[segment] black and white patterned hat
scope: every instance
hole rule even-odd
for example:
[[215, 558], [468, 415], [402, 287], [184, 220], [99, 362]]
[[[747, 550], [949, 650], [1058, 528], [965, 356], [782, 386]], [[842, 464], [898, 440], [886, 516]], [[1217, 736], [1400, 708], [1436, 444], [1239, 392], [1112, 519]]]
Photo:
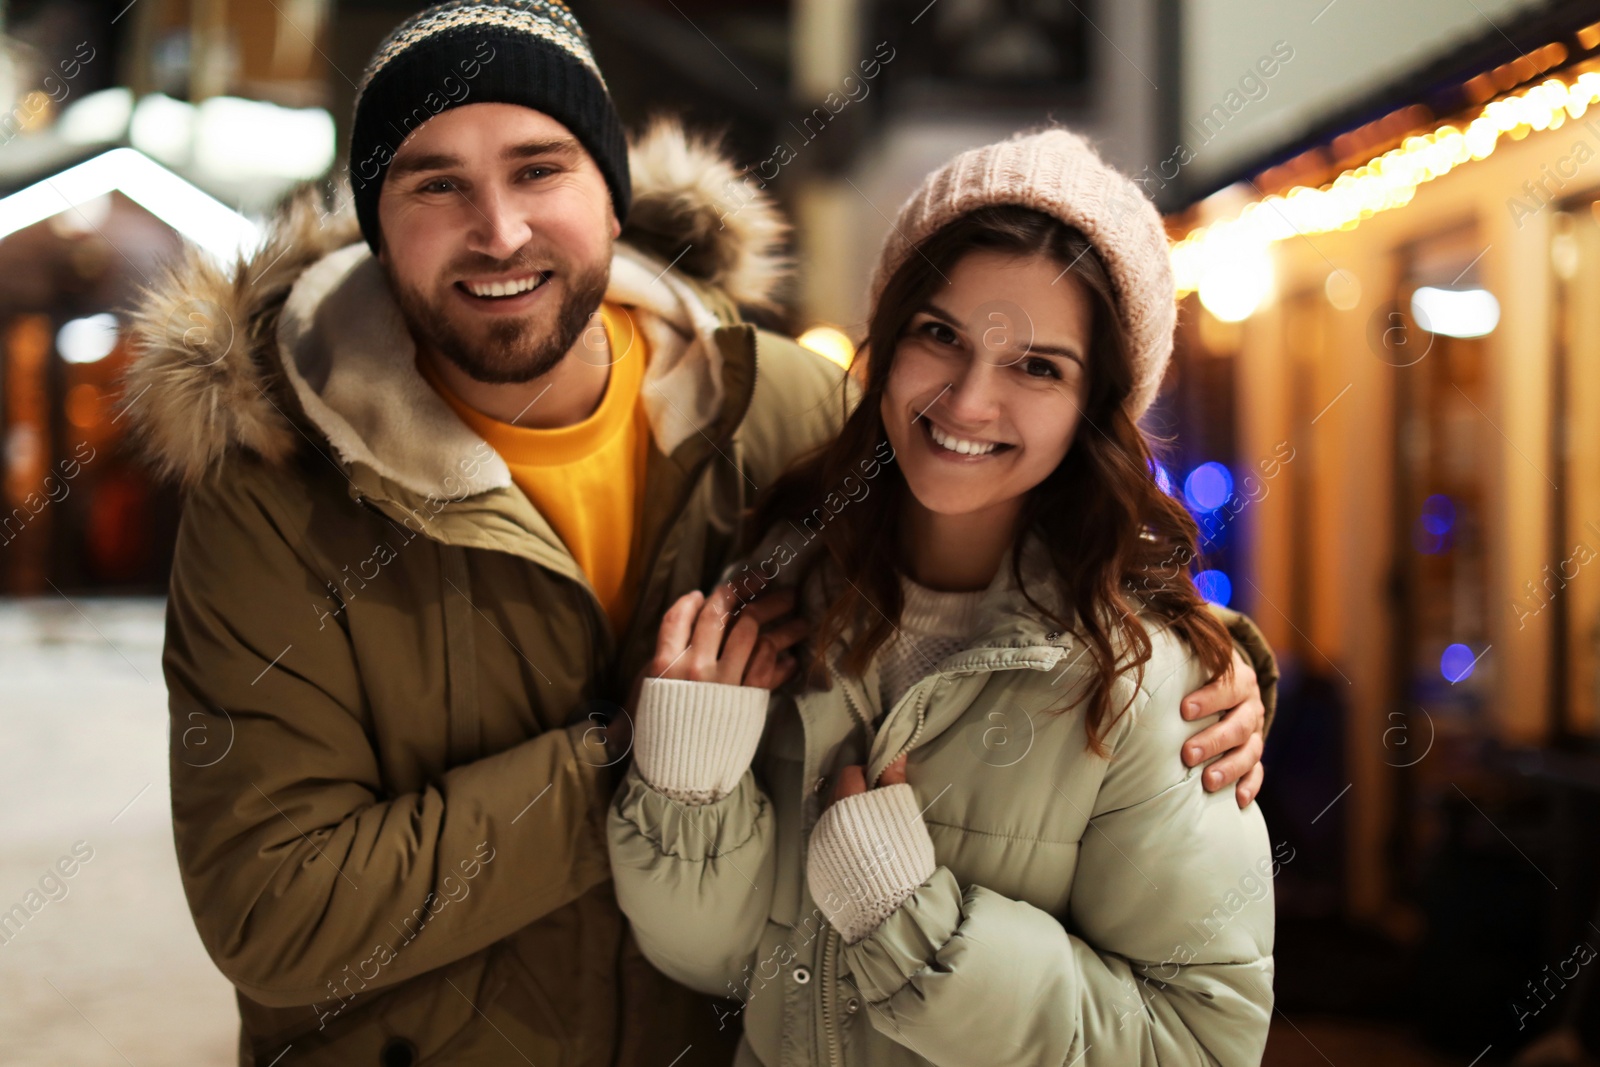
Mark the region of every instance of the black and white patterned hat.
[[402, 23], [381, 43], [366, 68], [358, 88], [351, 138], [350, 177], [359, 226], [373, 251], [379, 249], [378, 200], [388, 168], [398, 148], [411, 132], [442, 111], [469, 103], [493, 102], [519, 104], [546, 114], [565, 125], [590, 153], [608, 184], [618, 221], [626, 218], [631, 190], [625, 132], [580, 24], [560, 0], [448, 0], [425, 9]]

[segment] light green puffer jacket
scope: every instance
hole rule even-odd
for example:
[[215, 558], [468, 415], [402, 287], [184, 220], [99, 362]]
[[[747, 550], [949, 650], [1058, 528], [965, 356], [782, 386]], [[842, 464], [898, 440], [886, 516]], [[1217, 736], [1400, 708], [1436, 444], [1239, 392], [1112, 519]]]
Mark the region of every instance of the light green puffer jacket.
[[[745, 1027], [737, 1065], [847, 1067], [1259, 1063], [1272, 1006], [1273, 850], [1257, 806], [1240, 811], [1231, 789], [1209, 794], [1179, 756], [1183, 739], [1214, 721], [1185, 722], [1178, 701], [1206, 681], [1187, 645], [1148, 623], [1155, 651], [1138, 688], [1125, 676], [1113, 696], [1113, 708], [1135, 699], [1107, 734], [1109, 760], [1087, 751], [1082, 702], [1091, 661], [1079, 636], [1054, 630], [1025, 604], [1006, 561], [985, 595], [981, 634], [903, 695], [872, 731], [879, 710], [877, 666], [860, 679], [836, 677], [831, 690], [774, 695], [755, 763], [726, 797], [692, 808], [659, 793], [631, 768], [609, 810], [608, 829], [616, 895], [646, 956], [664, 973], [691, 987], [730, 998], [723, 1025]], [[869, 783], [908, 750], [907, 776], [934, 845], [937, 868], [884, 922], [857, 944], [845, 944], [809, 894], [805, 869], [807, 842], [825, 803], [821, 785], [846, 764], [865, 763]], [[1040, 598], [1043, 560], [1036, 542], [1025, 551], [1024, 582]]]

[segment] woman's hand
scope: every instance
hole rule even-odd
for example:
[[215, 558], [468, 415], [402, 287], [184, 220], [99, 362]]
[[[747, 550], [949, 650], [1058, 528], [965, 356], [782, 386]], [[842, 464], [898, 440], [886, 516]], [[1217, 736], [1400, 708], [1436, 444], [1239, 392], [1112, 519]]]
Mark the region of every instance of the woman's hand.
[[902, 755], [886, 768], [873, 789], [868, 789], [862, 765], [848, 765], [840, 770], [829, 803], [816, 822], [807, 845], [806, 874], [808, 889], [828, 923], [835, 927], [847, 945], [858, 943], [876, 929], [934, 874], [938, 860], [915, 794], [906, 782], [906, 755]]
[[666, 613], [659, 628], [656, 655], [645, 670], [645, 676], [775, 689], [793, 675], [797, 662], [788, 650], [806, 635], [810, 625], [800, 617], [777, 621], [792, 612], [796, 600], [792, 590], [778, 590], [741, 604], [736, 588], [724, 583], [709, 598], [695, 590], [679, 598]]
[[[842, 768], [829, 801], [829, 805], [850, 796], [866, 792], [867, 788], [863, 765], [851, 764]], [[907, 782], [906, 769], [908, 754], [903, 754], [886, 767], [877, 784], [879, 788]]]

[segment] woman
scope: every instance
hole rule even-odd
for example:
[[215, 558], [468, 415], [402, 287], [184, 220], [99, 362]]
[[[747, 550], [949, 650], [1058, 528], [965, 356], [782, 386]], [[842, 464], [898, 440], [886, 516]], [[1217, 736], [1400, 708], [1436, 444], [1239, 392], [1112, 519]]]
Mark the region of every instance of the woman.
[[[740, 1065], [1257, 1063], [1271, 1012], [1272, 853], [1259, 810], [1207, 791], [1177, 753], [1196, 725], [1178, 715], [1179, 698], [1229, 668], [1231, 642], [1185, 576], [1197, 529], [1181, 505], [1158, 490], [1137, 420], [1155, 393], [1171, 348], [1174, 305], [1164, 232], [1153, 208], [1074, 134], [1054, 128], [966, 153], [929, 178], [903, 209], [875, 274], [863, 396], [835, 441], [776, 485], [760, 517], [771, 532], [749, 570], [708, 599], [692, 593], [668, 612], [638, 710], [635, 761], [609, 813], [615, 892], [647, 957], [668, 976], [733, 1002], [723, 1023], [744, 1025]], [[749, 619], [725, 621], [756, 583], [797, 583], [801, 618], [762, 643]], [[797, 662], [773, 651], [813, 624]], [[799, 669], [798, 693], [768, 693]]]

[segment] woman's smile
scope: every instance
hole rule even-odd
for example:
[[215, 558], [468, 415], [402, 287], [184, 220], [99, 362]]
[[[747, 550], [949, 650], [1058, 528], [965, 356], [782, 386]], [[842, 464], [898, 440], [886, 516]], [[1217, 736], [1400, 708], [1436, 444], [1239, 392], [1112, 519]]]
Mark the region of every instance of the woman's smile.
[[923, 433], [919, 435], [935, 456], [946, 461], [964, 463], [978, 463], [999, 457], [1013, 450], [1016, 446], [1012, 444], [954, 433], [940, 426], [927, 413], [913, 418]]

